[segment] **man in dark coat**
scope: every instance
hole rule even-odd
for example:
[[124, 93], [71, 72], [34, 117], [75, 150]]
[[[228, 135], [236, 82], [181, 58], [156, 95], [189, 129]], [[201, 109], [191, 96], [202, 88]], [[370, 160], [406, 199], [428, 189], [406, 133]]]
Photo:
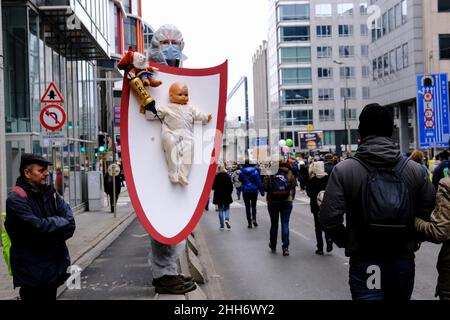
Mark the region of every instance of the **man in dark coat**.
[[11, 239], [10, 257], [14, 286], [20, 288], [20, 298], [25, 301], [48, 300], [56, 300], [57, 289], [68, 277], [67, 270], [70, 265], [69, 253], [65, 241], [73, 236], [75, 229], [75, 222], [73, 214], [69, 206], [61, 197], [52, 186], [47, 184], [49, 174], [48, 169], [49, 162], [42, 157], [31, 154], [23, 154], [21, 160], [20, 175], [15, 186], [8, 196], [6, 203], [6, 214], [5, 227]]
[[[367, 207], [363, 201], [364, 190], [368, 187], [368, 179], [369, 173], [363, 164], [372, 170], [387, 169], [392, 169], [401, 161], [402, 157], [398, 146], [391, 138], [393, 131], [393, 120], [387, 109], [377, 104], [372, 104], [365, 107], [360, 116], [359, 132], [362, 142], [355, 155], [358, 160], [350, 158], [335, 166], [329, 179], [319, 214], [319, 221], [328, 232], [333, 241], [340, 247], [345, 247], [345, 253], [350, 259], [350, 287], [353, 299], [362, 300], [409, 300], [413, 291], [415, 271], [415, 252], [418, 248], [417, 236], [413, 228], [402, 234], [393, 242], [391, 237], [386, 237], [369, 232], [364, 211]], [[435, 191], [431, 183], [419, 164], [408, 160], [400, 174], [401, 181], [406, 188], [410, 199], [409, 204], [414, 212], [414, 216], [428, 220], [434, 207]], [[374, 282], [373, 273], [381, 281], [375, 281], [377, 285], [369, 288], [368, 283]], [[344, 214], [346, 223], [344, 227]]]

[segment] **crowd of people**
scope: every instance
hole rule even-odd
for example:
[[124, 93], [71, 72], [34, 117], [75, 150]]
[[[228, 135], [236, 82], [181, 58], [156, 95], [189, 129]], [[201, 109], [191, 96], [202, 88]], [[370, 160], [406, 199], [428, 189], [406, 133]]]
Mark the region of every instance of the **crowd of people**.
[[[345, 249], [346, 256], [350, 258], [350, 277], [349, 281], [352, 298], [356, 300], [369, 300], [410, 299], [413, 291], [415, 272], [415, 253], [424, 241], [443, 243], [437, 265], [439, 275], [436, 295], [443, 299], [450, 299], [450, 202], [449, 151], [445, 150], [430, 158], [427, 153], [417, 150], [409, 154], [400, 153], [398, 144], [392, 140], [393, 120], [388, 110], [376, 103], [365, 107], [360, 116], [359, 132], [360, 136], [358, 149], [354, 155], [348, 154], [343, 158], [331, 153], [323, 154], [308, 154], [298, 158], [284, 157], [280, 160], [278, 172], [263, 177], [257, 165], [247, 161], [242, 165], [235, 163], [228, 166], [220, 165], [214, 187], [213, 203], [218, 206], [220, 230], [224, 230], [224, 222], [231, 230], [230, 215], [230, 205], [233, 201], [232, 194], [235, 186], [238, 201], [242, 193], [249, 228], [257, 227], [257, 196], [267, 197], [267, 209], [270, 219], [269, 247], [272, 252], [276, 251], [279, 221], [281, 223], [281, 239], [283, 256], [289, 256], [289, 222], [296, 191], [307, 195], [310, 199], [310, 210], [314, 218], [317, 250], [316, 255], [324, 255], [324, 250], [331, 253], [334, 245]], [[377, 266], [381, 273], [381, 284], [372, 288], [367, 285], [372, 266]]]

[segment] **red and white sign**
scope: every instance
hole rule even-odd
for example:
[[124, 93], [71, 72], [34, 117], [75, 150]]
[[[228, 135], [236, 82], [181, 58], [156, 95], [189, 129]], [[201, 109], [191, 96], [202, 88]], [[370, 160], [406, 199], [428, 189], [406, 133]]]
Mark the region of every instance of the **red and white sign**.
[[428, 102], [432, 101], [433, 100], [433, 96], [432, 93], [428, 93], [430, 92], [424, 94], [424, 100]]
[[162, 129], [160, 121], [148, 121], [144, 115], [139, 112], [140, 103], [130, 88], [127, 80], [123, 81], [121, 113], [121, 139], [123, 167], [131, 200], [137, 215], [147, 232], [158, 242], [166, 244], [176, 244], [187, 238], [199, 221], [204, 211], [213, 184], [222, 142], [222, 135], [224, 127], [227, 91], [227, 62], [219, 66], [207, 69], [191, 69], [177, 68], [161, 65], [153, 65], [159, 68], [157, 76], [163, 83], [158, 89], [149, 88], [154, 99], [161, 105], [169, 103], [169, 98], [168, 94], [170, 85], [175, 82], [185, 82], [189, 84], [189, 104], [207, 114], [213, 114], [212, 120], [205, 125], [199, 124], [194, 135], [195, 139], [192, 157], [192, 165], [189, 176], [189, 185], [183, 186], [171, 183], [168, 176], [168, 168], [162, 144]]
[[54, 82], [51, 82], [49, 86], [47, 88], [44, 94], [41, 98], [40, 102], [43, 103], [63, 103], [64, 99], [61, 93]]
[[434, 123], [433, 119], [426, 119], [425, 124], [425, 128], [429, 129], [433, 129], [434, 127]]
[[40, 116], [40, 122], [42, 126], [51, 131], [56, 131], [63, 127], [65, 123], [66, 119], [66, 112], [62, 107], [58, 105], [52, 104], [53, 105], [48, 105], [44, 107], [41, 111]]

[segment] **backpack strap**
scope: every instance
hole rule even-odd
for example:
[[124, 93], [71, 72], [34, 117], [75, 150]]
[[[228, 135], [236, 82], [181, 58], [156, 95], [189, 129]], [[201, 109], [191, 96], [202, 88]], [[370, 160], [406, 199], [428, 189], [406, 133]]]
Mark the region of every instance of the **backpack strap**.
[[401, 174], [410, 160], [410, 159], [401, 157], [403, 158], [394, 166], [393, 171], [397, 173], [398, 175], [402, 175]]
[[12, 192], [16, 193], [17, 194], [21, 197], [27, 199], [28, 197], [27, 193], [25, 191], [22, 187], [18, 186], [14, 186], [11, 191]]
[[347, 159], [351, 159], [356, 161], [360, 164], [370, 173], [376, 171], [376, 170], [377, 169], [373, 168], [365, 163], [360, 159], [356, 157], [350, 157]]
[[[396, 174], [401, 175], [401, 174], [408, 163], [410, 159], [406, 158], [402, 158], [401, 160], [397, 162], [397, 163], [392, 169]], [[350, 157], [347, 159], [352, 159], [356, 161], [362, 165], [367, 171], [371, 173], [376, 171], [377, 169], [371, 166], [364, 162], [360, 159], [356, 157]]]

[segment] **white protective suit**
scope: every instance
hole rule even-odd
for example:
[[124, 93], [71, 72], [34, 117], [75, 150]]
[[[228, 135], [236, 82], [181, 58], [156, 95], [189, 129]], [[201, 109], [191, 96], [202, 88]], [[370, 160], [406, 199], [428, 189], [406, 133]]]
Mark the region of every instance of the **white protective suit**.
[[[183, 185], [187, 185], [192, 162], [193, 152], [193, 136], [194, 122], [200, 121], [205, 125], [208, 121], [208, 114], [201, 112], [189, 104], [185, 105], [171, 103], [165, 106], [157, 108], [158, 115], [163, 122], [161, 135], [162, 141], [162, 145], [168, 167], [168, 173], [170, 181], [174, 183], [179, 183]], [[152, 112], [146, 111], [146, 120], [156, 120], [157, 118]]]

